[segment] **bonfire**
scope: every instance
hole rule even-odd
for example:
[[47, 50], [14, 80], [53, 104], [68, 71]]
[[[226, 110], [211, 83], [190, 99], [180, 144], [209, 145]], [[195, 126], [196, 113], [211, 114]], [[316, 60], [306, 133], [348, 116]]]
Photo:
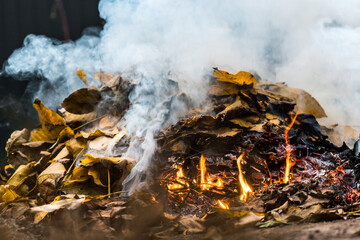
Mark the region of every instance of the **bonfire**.
[[[1, 169], [0, 199], [2, 216], [12, 219], [20, 226], [29, 226], [34, 235], [40, 238], [54, 237], [53, 226], [75, 232], [85, 238], [92, 239], [99, 236], [110, 239], [121, 236], [125, 238], [152, 238], [159, 239], [171, 236], [197, 235], [208, 231], [215, 226], [226, 234], [235, 232], [246, 226], [269, 227], [286, 224], [334, 220], [357, 216], [359, 211], [358, 167], [359, 157], [345, 144], [338, 146], [329, 140], [330, 134], [334, 135], [331, 128], [319, 125], [317, 119], [327, 116], [313, 96], [302, 90], [291, 88], [282, 83], [273, 83], [257, 78], [252, 73], [241, 71], [234, 74], [214, 68], [208, 89], [209, 98], [201, 108], [192, 108], [186, 96], [176, 86], [176, 82], [170, 79], [175, 89], [171, 94], [168, 104], [176, 101], [182, 102], [189, 110], [175, 123], [164, 128], [155, 135], [157, 146], [148, 171], [139, 173], [142, 184], [138, 188], [129, 190], [124, 183], [136, 166], [136, 160], [125, 156], [130, 143], [136, 137], [127, 134], [122, 118], [131, 106], [128, 97], [133, 85], [127, 74], [105, 74], [101, 72], [94, 76], [99, 86], [90, 85], [85, 72], [79, 68], [76, 72], [85, 87], [74, 92], [66, 98], [56, 112], [44, 106], [40, 99], [35, 99], [34, 106], [38, 113], [41, 126], [35, 129], [24, 129], [13, 132], [6, 145], [6, 163]], [[145, 139], [138, 138], [139, 145]]]

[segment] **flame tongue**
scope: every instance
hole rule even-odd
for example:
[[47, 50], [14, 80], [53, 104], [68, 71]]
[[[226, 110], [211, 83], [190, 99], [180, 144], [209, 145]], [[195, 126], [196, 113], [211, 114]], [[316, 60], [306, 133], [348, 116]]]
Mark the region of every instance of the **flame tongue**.
[[[220, 189], [224, 188], [224, 184], [220, 177], [217, 178], [215, 183], [215, 178], [211, 178], [207, 172], [205, 163], [206, 161], [206, 157], [203, 156], [205, 155], [201, 155], [200, 160], [200, 164], [199, 162], [200, 168], [200, 176], [201, 174], [200, 183], [201, 190], [208, 190], [211, 188], [215, 187], [219, 189]], [[193, 182], [196, 183], [196, 181]]]
[[206, 166], [205, 167], [206, 158], [202, 155], [201, 154], [200, 163], [201, 180], [200, 185], [202, 190], [209, 190], [212, 184], [211, 180], [207, 177]]
[[207, 188], [205, 180], [206, 168], [205, 164], [206, 158], [202, 155], [201, 154], [200, 163], [201, 179], [201, 188], [202, 190], [206, 190]]
[[289, 178], [291, 167], [296, 164], [292, 162], [291, 157], [291, 147], [288, 135], [289, 130], [291, 129], [298, 115], [298, 111], [290, 124], [285, 130], [284, 134], [286, 147], [286, 162], [285, 175], [283, 181], [284, 183], [288, 183], [289, 182]]
[[243, 175], [241, 168], [241, 162], [243, 158], [244, 154], [244, 153], [238, 157], [237, 162], [239, 173], [239, 181], [241, 189], [241, 191], [240, 200], [245, 201], [249, 192], [250, 194], [252, 191], [249, 185], [248, 185], [246, 180]]
[[177, 183], [168, 184], [168, 189], [180, 189], [185, 187], [183, 186], [188, 186], [188, 185], [184, 179], [185, 176], [184, 175], [183, 170], [181, 166], [177, 166], [177, 170], [178, 169], [176, 173], [176, 181]]
[[215, 184], [216, 187], [220, 189], [224, 187], [223, 180], [222, 182], [221, 178], [218, 178], [216, 183]]
[[229, 209], [229, 205], [227, 203], [223, 202], [220, 200], [218, 200], [218, 204], [221, 208], [225, 209]]

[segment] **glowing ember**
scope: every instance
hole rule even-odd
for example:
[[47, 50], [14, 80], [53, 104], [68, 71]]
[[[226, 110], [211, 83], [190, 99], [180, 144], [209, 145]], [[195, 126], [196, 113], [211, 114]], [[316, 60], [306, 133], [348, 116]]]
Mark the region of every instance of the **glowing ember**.
[[241, 162], [243, 158], [244, 154], [244, 153], [238, 157], [237, 162], [239, 173], [239, 181], [241, 189], [241, 191], [240, 200], [245, 201], [249, 192], [250, 194], [252, 191], [249, 185], [248, 185], [246, 180], [243, 175], [241, 168]]
[[218, 200], [218, 204], [221, 208], [225, 209], [229, 209], [229, 208], [228, 204], [223, 202], [220, 200]]
[[222, 178], [218, 178], [217, 182], [215, 184], [216, 187], [219, 188], [223, 188], [224, 187], [223, 182], [221, 179]]
[[289, 140], [288, 133], [289, 131], [292, 127], [298, 115], [298, 111], [290, 124], [285, 130], [284, 134], [286, 147], [286, 164], [285, 173], [283, 181], [283, 183], [287, 183], [289, 182], [289, 178], [291, 167], [295, 165], [295, 164], [291, 159], [291, 146]]
[[168, 184], [168, 189], [179, 189], [183, 188], [188, 185], [184, 179], [184, 174], [181, 166], [177, 166], [178, 170], [176, 174], [176, 182], [179, 182], [177, 183]]

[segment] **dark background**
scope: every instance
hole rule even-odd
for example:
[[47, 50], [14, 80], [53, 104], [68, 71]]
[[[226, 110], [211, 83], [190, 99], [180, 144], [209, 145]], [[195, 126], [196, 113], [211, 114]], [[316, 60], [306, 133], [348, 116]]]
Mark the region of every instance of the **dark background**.
[[[29, 34], [43, 35], [63, 41], [65, 40], [61, 18], [59, 10], [54, 0], [0, 0], [0, 61], [1, 67], [15, 49], [22, 47], [24, 38]], [[41, 81], [41, 79], [31, 79], [24, 81], [18, 81], [8, 76], [1, 75], [0, 78], [0, 163], [4, 160], [5, 154], [5, 144], [12, 131], [26, 127], [31, 128], [38, 124], [36, 113], [32, 108], [32, 99], [29, 99], [27, 87], [29, 86], [29, 82]], [[91, 26], [95, 26], [102, 27], [103, 21], [99, 18], [98, 5], [99, 0], [62, 0], [62, 4], [66, 14], [67, 23], [71, 40], [76, 40], [81, 36], [84, 29]]]

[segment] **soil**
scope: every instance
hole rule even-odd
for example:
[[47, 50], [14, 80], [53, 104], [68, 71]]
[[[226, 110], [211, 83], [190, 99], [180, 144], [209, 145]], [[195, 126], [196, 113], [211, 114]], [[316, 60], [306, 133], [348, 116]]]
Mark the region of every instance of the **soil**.
[[[246, 228], [241, 231], [229, 234], [220, 232], [216, 227], [210, 227], [205, 233], [186, 235], [170, 236], [166, 239], [175, 239], [179, 240], [186, 239], [206, 239], [210, 240], [235, 239], [239, 239], [250, 240], [254, 239], [259, 240], [278, 240], [282, 239], [301, 240], [320, 240], [327, 239], [325, 240], [344, 239], [342, 240], [351, 239], [360, 239], [360, 218], [355, 219], [339, 220], [330, 222], [310, 223], [298, 224], [261, 229], [252, 227]], [[37, 239], [37, 237], [26, 232], [26, 229], [17, 229], [14, 223], [7, 220], [5, 224], [4, 219], [0, 219], [0, 239], [3, 240], [20, 239], [24, 240]], [[55, 239], [60, 239], [67, 235], [64, 231], [58, 228], [59, 238]]]
[[349, 239], [360, 239], [360, 218], [356, 219], [338, 220], [330, 222], [309, 223], [289, 225], [263, 229], [255, 228], [247, 228], [240, 232], [229, 234], [223, 234], [214, 227], [208, 229], [207, 233], [196, 236], [183, 236], [178, 239], [205, 239], [218, 240], [227, 239], [262, 240], [278, 240], [282, 239], [301, 240], [329, 240], [340, 239], [344, 240]]

